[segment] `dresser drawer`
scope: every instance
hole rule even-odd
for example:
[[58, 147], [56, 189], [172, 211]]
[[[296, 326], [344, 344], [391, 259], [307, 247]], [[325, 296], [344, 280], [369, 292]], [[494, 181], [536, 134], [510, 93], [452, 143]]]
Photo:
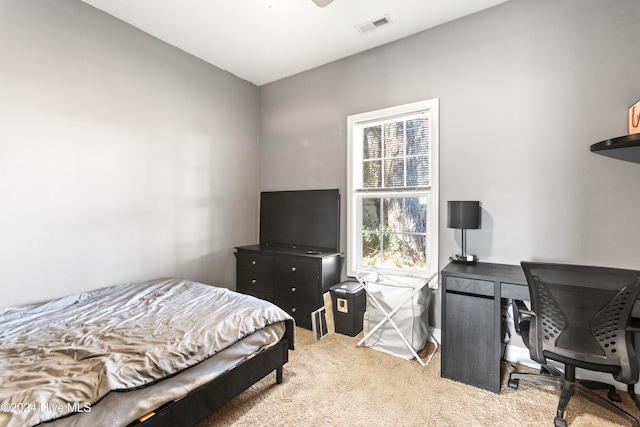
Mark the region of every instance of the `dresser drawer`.
[[446, 276], [446, 290], [487, 296], [493, 297], [495, 293], [494, 288], [494, 282], [490, 281], [457, 277]]
[[277, 305], [293, 317], [296, 321], [296, 325], [309, 329], [311, 329], [311, 313], [321, 307], [321, 305], [307, 303], [292, 299], [276, 296], [274, 303]]
[[277, 296], [290, 298], [311, 303], [315, 303], [318, 302], [319, 296], [319, 292], [317, 284], [309, 282], [305, 282], [294, 278], [278, 278], [274, 286], [274, 291]]
[[254, 253], [242, 252], [236, 252], [237, 260], [237, 269], [267, 274], [272, 274], [274, 265], [273, 260], [273, 256]]
[[320, 277], [321, 265], [320, 261], [303, 259], [299, 257], [275, 257], [275, 269], [276, 275], [280, 276], [291, 277], [313, 282], [316, 283]]
[[267, 293], [265, 293], [252, 289], [238, 287], [237, 291], [242, 293], [245, 294], [253, 296], [260, 299], [274, 303], [276, 303], [274, 301], [273, 294]]
[[251, 271], [242, 270], [238, 270], [237, 275], [237, 287], [240, 289], [251, 289], [265, 293], [273, 293], [273, 280], [272, 276]]

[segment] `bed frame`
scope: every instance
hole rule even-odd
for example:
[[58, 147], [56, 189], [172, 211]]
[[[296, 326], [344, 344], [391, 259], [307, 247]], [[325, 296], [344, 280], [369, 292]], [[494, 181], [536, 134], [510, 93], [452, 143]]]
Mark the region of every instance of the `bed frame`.
[[211, 381], [194, 390], [179, 400], [173, 401], [155, 410], [144, 417], [129, 424], [128, 427], [161, 427], [195, 425], [273, 371], [276, 371], [276, 383], [281, 384], [283, 380], [283, 365], [288, 362], [288, 351], [294, 349], [294, 322], [287, 319], [285, 336], [274, 346], [245, 361]]

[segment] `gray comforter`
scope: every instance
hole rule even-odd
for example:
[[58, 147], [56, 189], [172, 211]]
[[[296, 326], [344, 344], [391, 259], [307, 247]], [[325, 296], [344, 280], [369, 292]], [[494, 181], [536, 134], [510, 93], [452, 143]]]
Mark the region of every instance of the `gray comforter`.
[[150, 384], [200, 362], [263, 327], [290, 318], [285, 312], [270, 303], [224, 289], [180, 279], [168, 279], [136, 284], [127, 284], [74, 295], [41, 304], [0, 309], [0, 426], [21, 426], [32, 425], [76, 412], [90, 410], [91, 406], [111, 391], [133, 389]]

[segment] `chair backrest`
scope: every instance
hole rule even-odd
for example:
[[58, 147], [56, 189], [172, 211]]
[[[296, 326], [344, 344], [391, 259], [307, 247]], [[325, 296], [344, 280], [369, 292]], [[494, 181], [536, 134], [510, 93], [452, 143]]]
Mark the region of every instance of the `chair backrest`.
[[532, 359], [542, 364], [547, 364], [547, 358], [594, 370], [598, 370], [612, 373], [617, 380], [628, 384], [638, 382], [638, 366], [631, 333], [627, 331], [633, 307], [640, 292], [640, 271], [602, 267], [545, 263], [521, 262], [528, 282], [534, 319], [531, 320], [528, 345]]

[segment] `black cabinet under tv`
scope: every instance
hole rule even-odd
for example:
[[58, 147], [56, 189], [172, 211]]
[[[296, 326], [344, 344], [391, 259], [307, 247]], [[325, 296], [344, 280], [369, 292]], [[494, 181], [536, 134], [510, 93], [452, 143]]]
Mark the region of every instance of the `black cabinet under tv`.
[[340, 282], [340, 277], [342, 260], [339, 252], [326, 252], [268, 245], [251, 245], [236, 247], [237, 271], [237, 291], [257, 297], [274, 303], [290, 314], [295, 320], [297, 325], [307, 329], [311, 329], [311, 313], [324, 305], [323, 294], [328, 292], [330, 287]]

